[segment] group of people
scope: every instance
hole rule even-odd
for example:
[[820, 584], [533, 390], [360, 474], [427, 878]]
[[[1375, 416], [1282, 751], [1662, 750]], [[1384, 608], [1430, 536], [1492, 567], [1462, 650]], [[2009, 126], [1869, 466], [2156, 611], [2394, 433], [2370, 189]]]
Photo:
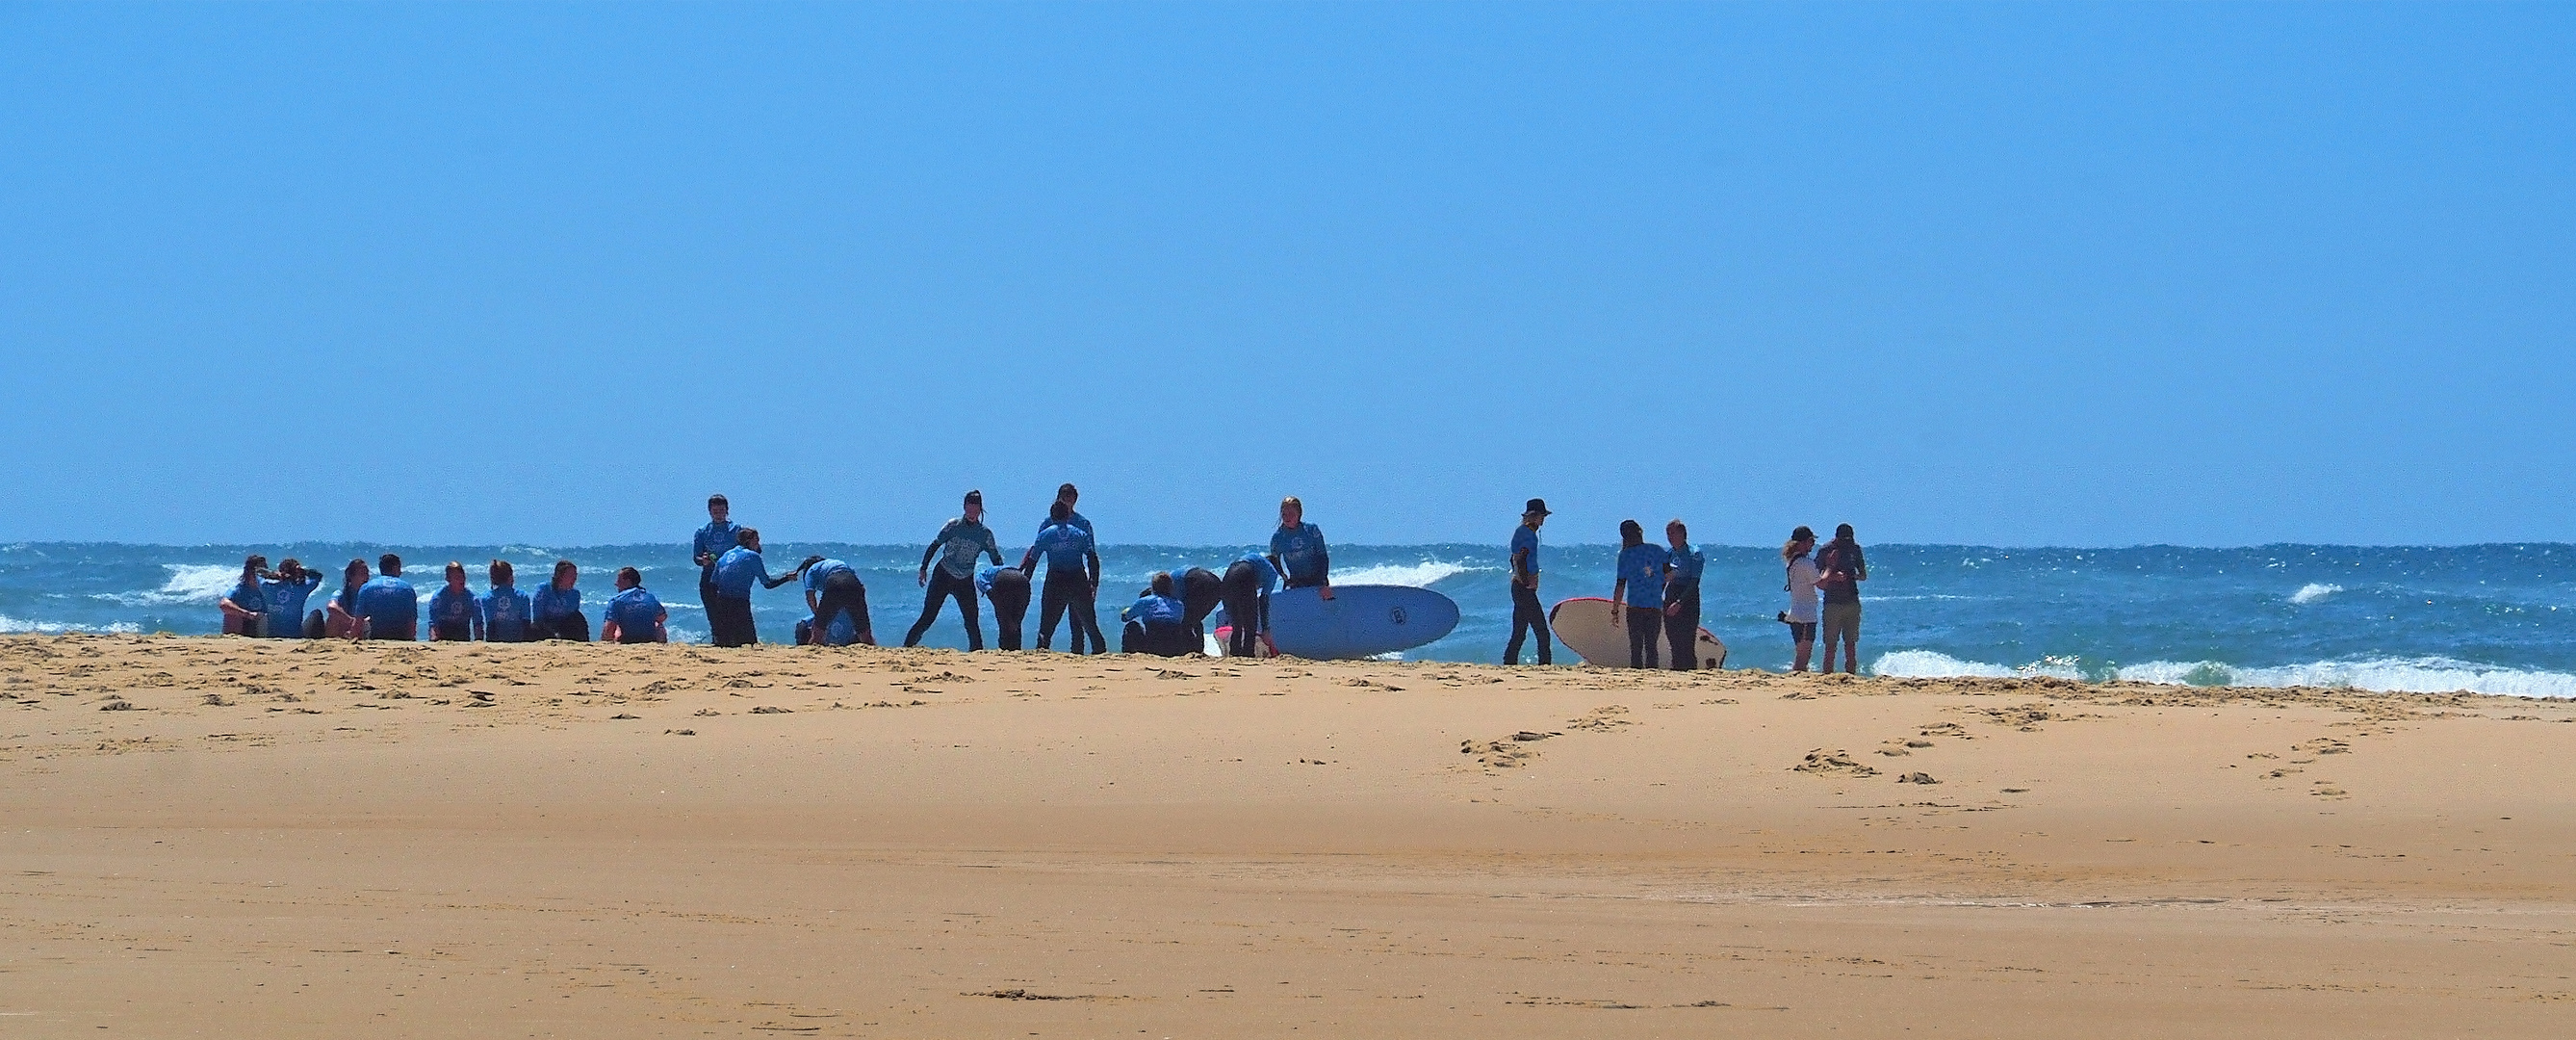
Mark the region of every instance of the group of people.
[[[254, 636], [410, 641], [423, 637], [438, 641], [591, 640], [574, 562], [557, 561], [549, 583], [532, 596], [516, 589], [510, 562], [490, 561], [486, 591], [472, 592], [462, 563], [446, 563], [443, 585], [423, 605], [390, 552], [371, 570], [362, 558], [348, 561], [342, 589], [319, 610], [305, 609], [323, 579], [290, 557], [271, 570], [264, 556], [249, 556], [237, 587], [219, 601], [224, 633]], [[1067, 621], [1070, 652], [1102, 654], [1109, 649], [1096, 615], [1102, 569], [1093, 524], [1076, 509], [1080, 490], [1066, 482], [1017, 565], [1008, 564], [985, 518], [981, 491], [966, 492], [960, 515], [945, 522], [922, 553], [916, 579], [926, 598], [902, 645], [916, 646], [953, 600], [972, 650], [984, 649], [980, 602], [991, 603], [999, 649], [1021, 650], [1023, 625], [1042, 562], [1044, 577], [1035, 649], [1050, 650], [1058, 625]], [[1329, 547], [1298, 498], [1283, 498], [1267, 552], [1248, 552], [1216, 571], [1194, 565], [1157, 573], [1121, 613], [1120, 651], [1177, 656], [1204, 648], [1206, 619], [1222, 605], [1232, 623], [1224, 651], [1235, 657], [1262, 653], [1274, 591], [1312, 587], [1331, 600]], [[714, 645], [729, 647], [758, 643], [752, 592], [801, 581], [809, 617], [795, 623], [798, 645], [875, 645], [864, 582], [848, 562], [813, 554], [782, 575], [768, 572], [759, 531], [733, 522], [725, 495], [707, 500], [709, 522], [693, 536], [692, 555]], [[1612, 624], [1627, 630], [1631, 668], [1660, 668], [1667, 646], [1672, 669], [1694, 668], [1705, 554], [1690, 544], [1686, 525], [1678, 518], [1665, 525], [1665, 545], [1650, 544], [1637, 520], [1623, 520], [1612, 595]], [[1867, 579], [1866, 560], [1847, 523], [1821, 548], [1809, 527], [1798, 526], [1781, 550], [1791, 607], [1777, 616], [1791, 629], [1797, 672], [1806, 671], [1820, 631], [1825, 643], [1819, 669], [1830, 674], [1839, 647], [1846, 671], [1856, 671], [1860, 607], [1856, 583]], [[1512, 624], [1502, 663], [1517, 666], [1528, 637], [1535, 635], [1537, 664], [1553, 664], [1548, 614], [1540, 603], [1540, 532], [1551, 512], [1543, 499], [1532, 498], [1508, 544]], [[602, 608], [600, 642], [668, 642], [668, 612], [630, 565], [616, 571], [616, 591]]]

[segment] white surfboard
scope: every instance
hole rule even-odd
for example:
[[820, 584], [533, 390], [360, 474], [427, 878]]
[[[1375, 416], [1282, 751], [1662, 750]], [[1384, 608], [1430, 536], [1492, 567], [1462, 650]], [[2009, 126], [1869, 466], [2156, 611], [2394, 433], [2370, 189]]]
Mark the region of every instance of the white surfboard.
[[[1563, 600], [1550, 610], [1550, 627], [1557, 641], [1595, 666], [1627, 668], [1630, 664], [1629, 633], [1625, 623], [1612, 625], [1613, 604], [1606, 598], [1586, 597]], [[1724, 643], [1703, 627], [1697, 632], [1695, 666], [1700, 669], [1721, 669], [1728, 653]], [[1671, 648], [1660, 630], [1657, 635], [1659, 661]], [[1669, 669], [1669, 659], [1660, 662]]]

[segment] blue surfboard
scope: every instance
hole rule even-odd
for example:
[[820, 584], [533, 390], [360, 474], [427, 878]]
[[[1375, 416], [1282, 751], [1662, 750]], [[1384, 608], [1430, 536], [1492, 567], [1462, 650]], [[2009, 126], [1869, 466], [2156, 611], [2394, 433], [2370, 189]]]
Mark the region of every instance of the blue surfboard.
[[[1287, 590], [1273, 594], [1270, 609], [1272, 639], [1278, 653], [1315, 660], [1359, 659], [1416, 648], [1439, 640], [1453, 631], [1461, 616], [1457, 604], [1441, 593], [1417, 587], [1380, 585], [1336, 586], [1333, 600], [1325, 602], [1314, 588]], [[1221, 616], [1210, 620], [1210, 631], [1227, 622]]]

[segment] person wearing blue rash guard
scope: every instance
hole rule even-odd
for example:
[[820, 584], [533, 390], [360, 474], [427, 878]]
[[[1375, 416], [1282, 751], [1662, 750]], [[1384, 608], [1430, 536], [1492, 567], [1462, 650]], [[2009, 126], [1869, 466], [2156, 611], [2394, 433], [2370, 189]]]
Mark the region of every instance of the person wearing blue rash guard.
[[983, 650], [978, 601], [972, 580], [979, 556], [989, 555], [996, 565], [1004, 563], [993, 533], [982, 523], [983, 503], [980, 490], [971, 490], [964, 496], [962, 516], [948, 521], [924, 551], [917, 580], [927, 590], [922, 613], [908, 633], [903, 646], [916, 647], [941, 610], [945, 600], [952, 598], [957, 602], [969, 640], [969, 650]]
[[256, 637], [265, 635], [269, 605], [262, 579], [268, 572], [265, 556], [253, 554], [246, 558], [240, 579], [234, 589], [217, 602], [222, 618], [222, 634]]
[[1696, 640], [1701, 612], [1700, 583], [1705, 566], [1705, 554], [1689, 545], [1686, 525], [1679, 518], [1668, 522], [1666, 530], [1669, 546], [1664, 594], [1663, 623], [1673, 670], [1694, 671], [1697, 659]]
[[481, 641], [484, 637], [483, 619], [475, 597], [467, 587], [467, 573], [460, 562], [450, 561], [443, 571], [444, 586], [432, 594], [428, 606], [430, 637], [432, 641]]
[[1031, 588], [1028, 573], [1023, 568], [987, 566], [979, 570], [976, 580], [977, 589], [991, 605], [996, 625], [996, 645], [1000, 650], [1015, 651], [1022, 649], [1023, 622], [1031, 599]]
[[577, 586], [578, 568], [571, 560], [560, 560], [554, 566], [550, 583], [531, 597], [530, 609], [533, 620], [530, 636], [531, 641], [553, 639], [588, 643], [591, 630], [587, 618], [581, 611], [582, 595]]
[[1545, 612], [1538, 599], [1540, 530], [1550, 512], [1543, 499], [1533, 498], [1527, 502], [1521, 525], [1513, 531], [1509, 544], [1510, 589], [1513, 605], [1513, 617], [1503, 663], [1507, 666], [1517, 666], [1526, 635], [1536, 633], [1537, 664], [1544, 667], [1552, 664], [1551, 638]]
[[714, 494], [706, 501], [710, 522], [695, 533], [693, 540], [692, 560], [701, 568], [699, 587], [702, 605], [713, 611], [713, 598], [716, 594], [715, 569], [719, 558], [739, 545], [740, 525], [729, 521], [729, 501], [723, 494]]
[[[1079, 528], [1086, 534], [1096, 536], [1092, 523], [1080, 513], [1076, 507], [1079, 499], [1079, 491], [1075, 484], [1068, 482], [1060, 485], [1056, 500], [1066, 507], [1067, 515], [1064, 522], [1068, 522]], [[1058, 521], [1050, 514], [1050, 518], [1042, 522], [1040, 530]]]
[[1319, 527], [1304, 522], [1302, 502], [1298, 497], [1291, 496], [1283, 499], [1280, 508], [1280, 525], [1270, 539], [1268, 560], [1282, 576], [1288, 590], [1316, 586], [1322, 599], [1331, 600], [1333, 596], [1329, 583], [1329, 557], [1327, 547]]
[[1071, 522], [1071, 505], [1060, 499], [1050, 507], [1050, 521], [1026, 553], [1019, 569], [1024, 575], [1033, 574], [1037, 563], [1043, 555], [1048, 569], [1041, 599], [1040, 628], [1035, 648], [1048, 651], [1057, 624], [1069, 610], [1073, 617], [1067, 648], [1074, 654], [1084, 654], [1087, 638], [1092, 654], [1108, 652], [1096, 618], [1096, 599], [1101, 566], [1092, 534]]
[[413, 587], [400, 577], [402, 564], [398, 555], [389, 553], [379, 557], [378, 576], [357, 590], [355, 614], [359, 622], [358, 639], [373, 641], [413, 641], [417, 639], [419, 600]]
[[751, 609], [750, 595], [754, 583], [772, 590], [798, 577], [794, 571], [773, 577], [767, 571], [761, 552], [760, 532], [752, 528], [741, 528], [737, 534], [738, 545], [719, 557], [716, 565], [715, 598], [708, 606], [709, 620], [714, 645], [721, 647], [738, 647], [758, 643], [758, 637]]
[[533, 619], [530, 597], [514, 588], [514, 568], [506, 561], [492, 560], [488, 572], [490, 588], [478, 601], [485, 641], [496, 643], [511, 643], [528, 641]]
[[1153, 576], [1151, 586], [1131, 605], [1123, 610], [1122, 653], [1143, 653], [1161, 656], [1183, 656], [1199, 648], [1191, 645], [1183, 620], [1186, 607], [1174, 594], [1175, 588], [1169, 572], [1158, 572]]
[[1651, 669], [1660, 667], [1658, 646], [1663, 630], [1663, 593], [1669, 553], [1664, 548], [1644, 542], [1640, 523], [1627, 519], [1621, 523], [1622, 547], [1617, 557], [1611, 619], [1614, 628], [1624, 623], [1628, 630], [1632, 668]]
[[837, 645], [833, 637], [837, 622], [844, 618], [848, 620], [854, 643], [876, 646], [868, 610], [865, 586], [852, 567], [842, 561], [817, 555], [808, 557], [796, 570], [802, 576], [806, 601], [812, 616], [810, 624], [811, 642], [822, 645]]
[[666, 623], [668, 613], [657, 597], [642, 587], [639, 570], [630, 566], [618, 570], [615, 580], [618, 591], [603, 610], [601, 641], [624, 644], [659, 643], [667, 642]]
[[267, 619], [267, 635], [272, 638], [305, 638], [307, 634], [305, 607], [311, 593], [320, 587], [320, 576], [305, 570], [298, 559], [288, 558], [280, 563], [273, 579], [263, 583], [268, 606]]
[[344, 587], [326, 605], [325, 637], [337, 639], [355, 639], [362, 631], [362, 626], [357, 616], [357, 593], [372, 576], [367, 563], [362, 559], [351, 559], [344, 570]]
[[1267, 558], [1257, 552], [1249, 552], [1228, 566], [1221, 578], [1221, 599], [1231, 627], [1227, 648], [1228, 656], [1253, 657], [1258, 655], [1260, 634], [1268, 630], [1267, 608], [1269, 596], [1277, 584], [1278, 574]]

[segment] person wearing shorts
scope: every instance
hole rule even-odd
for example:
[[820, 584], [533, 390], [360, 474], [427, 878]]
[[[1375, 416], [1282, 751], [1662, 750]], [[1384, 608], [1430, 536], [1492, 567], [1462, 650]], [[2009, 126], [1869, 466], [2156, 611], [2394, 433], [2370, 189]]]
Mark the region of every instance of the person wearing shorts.
[[1831, 674], [1836, 646], [1841, 645], [1844, 656], [1844, 672], [1857, 674], [1857, 642], [1861, 619], [1861, 605], [1856, 583], [1867, 580], [1866, 562], [1851, 525], [1846, 523], [1838, 526], [1835, 538], [1816, 553], [1816, 564], [1820, 575], [1817, 584], [1822, 600], [1822, 627], [1823, 650], [1818, 662], [1820, 671]]
[[1807, 673], [1819, 625], [1818, 594], [1816, 586], [1819, 572], [1810, 554], [1815, 544], [1815, 536], [1809, 527], [1801, 525], [1795, 529], [1781, 551], [1785, 569], [1784, 589], [1791, 597], [1790, 608], [1779, 616], [1790, 627], [1795, 653], [1793, 673]]

